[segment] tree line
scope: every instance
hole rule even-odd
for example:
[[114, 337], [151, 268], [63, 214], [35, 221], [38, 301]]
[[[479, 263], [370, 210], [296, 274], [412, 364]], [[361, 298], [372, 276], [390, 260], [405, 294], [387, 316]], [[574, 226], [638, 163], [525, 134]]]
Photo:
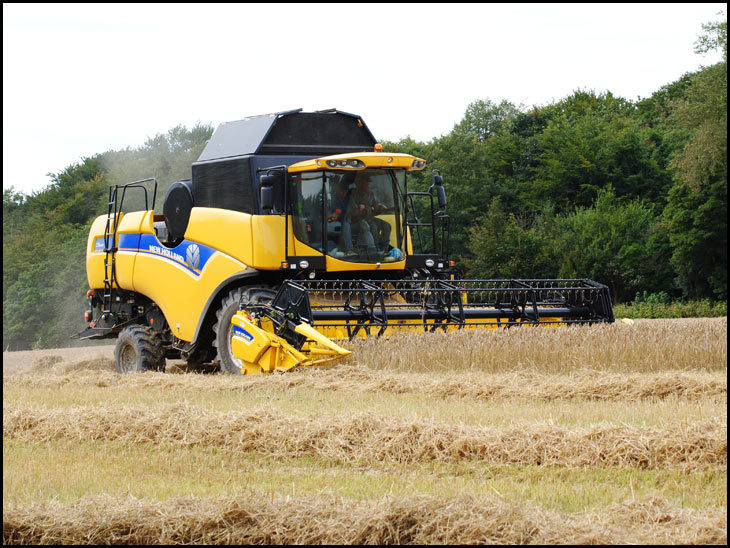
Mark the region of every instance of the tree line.
[[[554, 104], [520, 108], [507, 101], [478, 100], [469, 105], [464, 116], [450, 133], [425, 143], [407, 137], [386, 147], [423, 157], [447, 179], [453, 250], [461, 260], [462, 272], [471, 277], [508, 278], [588, 277], [608, 285], [615, 300], [626, 302], [640, 292], [665, 293], [673, 299], [727, 300], [727, 54], [726, 22], [707, 24], [695, 50], [699, 53], [720, 49], [723, 60], [666, 85], [644, 100], [632, 101], [607, 93], [579, 90]], [[420, 179], [421, 190], [429, 186], [427, 174]]]
[[[408, 137], [383, 144], [385, 150], [408, 153], [425, 159], [444, 176], [451, 224], [451, 251], [462, 276], [473, 278], [588, 278], [607, 284], [616, 303], [659, 294], [671, 299], [727, 301], [727, 60], [726, 21], [707, 24], [696, 46], [696, 52], [721, 51], [722, 61], [681, 77], [644, 99], [633, 101], [605, 92], [578, 90], [554, 104], [527, 107], [484, 99], [474, 100], [450, 132], [423, 143]], [[44, 190], [27, 195], [10, 188], [3, 190], [3, 348], [15, 349], [68, 345], [70, 335], [83, 329], [84, 294], [86, 290], [85, 247], [91, 220], [106, 212], [109, 186], [155, 176], [159, 184], [157, 210], [161, 209], [161, 197], [172, 182], [191, 177], [191, 166], [214, 131], [211, 125], [199, 124], [190, 129], [181, 125], [147, 140], [141, 147], [99, 153], [50, 176], [51, 183]], [[411, 178], [418, 191], [430, 186], [429, 172]]]

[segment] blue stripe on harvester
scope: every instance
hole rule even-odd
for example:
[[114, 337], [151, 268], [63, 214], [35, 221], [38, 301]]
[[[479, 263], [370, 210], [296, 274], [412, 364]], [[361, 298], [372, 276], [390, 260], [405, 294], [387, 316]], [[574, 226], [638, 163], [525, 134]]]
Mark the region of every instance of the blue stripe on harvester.
[[201, 244], [185, 240], [177, 246], [173, 248], [164, 247], [155, 236], [150, 234], [120, 234], [119, 239], [119, 251], [135, 251], [171, 261], [179, 266], [183, 267], [196, 276], [200, 275], [205, 266], [216, 250]]

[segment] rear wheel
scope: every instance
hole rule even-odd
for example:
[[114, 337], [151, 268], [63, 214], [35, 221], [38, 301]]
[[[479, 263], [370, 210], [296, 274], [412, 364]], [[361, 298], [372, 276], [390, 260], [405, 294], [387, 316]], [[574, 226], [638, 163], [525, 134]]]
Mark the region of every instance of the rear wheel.
[[114, 352], [116, 372], [123, 374], [150, 371], [163, 371], [165, 367], [165, 352], [160, 335], [151, 328], [139, 325], [125, 327], [118, 336]]
[[217, 351], [216, 360], [220, 363], [221, 372], [235, 374], [245, 374], [245, 369], [242, 362], [233, 356], [231, 345], [233, 334], [232, 318], [245, 304], [265, 304], [271, 302], [276, 293], [266, 286], [255, 286], [257, 287], [240, 288], [233, 290], [222, 300], [221, 305], [216, 314], [216, 322], [213, 327], [214, 333], [213, 344]]

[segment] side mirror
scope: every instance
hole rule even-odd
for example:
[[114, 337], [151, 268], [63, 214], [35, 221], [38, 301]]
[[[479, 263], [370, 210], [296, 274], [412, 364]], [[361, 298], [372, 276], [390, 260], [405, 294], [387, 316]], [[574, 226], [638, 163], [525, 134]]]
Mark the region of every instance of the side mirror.
[[274, 186], [275, 176], [271, 174], [266, 174], [260, 176], [260, 197], [261, 209], [268, 212], [272, 211], [274, 207]]
[[445, 190], [443, 186], [437, 186], [436, 188], [439, 207], [442, 211], [446, 208], [447, 204], [447, 202]]
[[439, 209], [443, 210], [447, 207], [447, 202], [445, 190], [443, 186], [443, 179], [438, 170], [433, 170], [433, 181], [432, 188], [435, 187], [437, 192], [437, 196], [439, 207]]

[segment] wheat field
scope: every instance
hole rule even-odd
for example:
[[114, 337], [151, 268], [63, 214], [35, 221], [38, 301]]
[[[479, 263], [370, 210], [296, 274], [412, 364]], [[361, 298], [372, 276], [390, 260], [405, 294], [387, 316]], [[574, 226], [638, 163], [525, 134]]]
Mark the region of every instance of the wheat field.
[[168, 362], [167, 372], [117, 376], [108, 351], [48, 352], [3, 357], [3, 536], [5, 544], [482, 544], [727, 544], [727, 319], [652, 320], [558, 329], [526, 328], [495, 331], [413, 334], [351, 342], [352, 356], [331, 367], [252, 377], [186, 373], [180, 362]]

